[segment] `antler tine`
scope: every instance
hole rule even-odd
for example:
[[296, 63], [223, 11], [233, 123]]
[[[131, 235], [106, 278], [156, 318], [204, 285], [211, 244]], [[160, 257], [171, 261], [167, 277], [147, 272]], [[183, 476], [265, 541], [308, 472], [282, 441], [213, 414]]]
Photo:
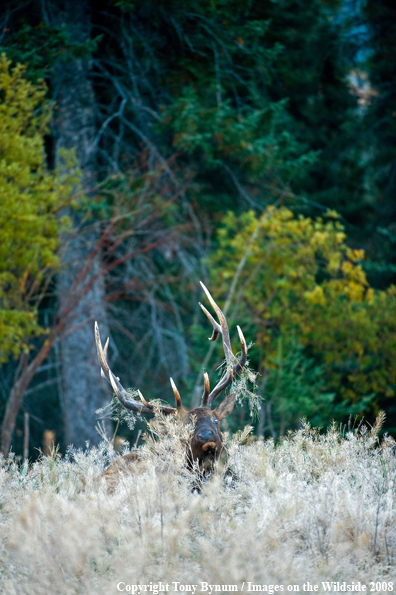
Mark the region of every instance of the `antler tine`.
[[[143, 414], [152, 414], [154, 410], [154, 406], [146, 401], [139, 391], [138, 392], [142, 402], [132, 399], [125, 389], [124, 389], [119, 380], [112, 372], [107, 363], [107, 354], [109, 339], [107, 339], [104, 349], [101, 342], [99, 330], [97, 322], [95, 320], [95, 339], [97, 350], [98, 358], [101, 365], [101, 375], [108, 380], [112, 387], [114, 392], [121, 403], [126, 409]], [[161, 406], [160, 404], [159, 409], [165, 414], [175, 413], [175, 409], [171, 407]]]
[[241, 354], [239, 360], [235, 366], [234, 364], [234, 374], [240, 374], [247, 360], [247, 345], [242, 330], [237, 324], [237, 328], [239, 337], [241, 344]]
[[149, 408], [152, 412], [154, 408], [153, 405], [147, 402], [139, 389], [137, 390], [139, 397], [145, 406], [148, 408]]
[[247, 358], [247, 348], [245, 339], [239, 326], [237, 326], [239, 338], [241, 342], [241, 355], [238, 362], [234, 363], [228, 327], [225, 316], [217, 304], [204, 284], [201, 281], [200, 283], [209, 301], [219, 318], [220, 323], [219, 325], [202, 304], [200, 306], [212, 324], [213, 328], [213, 333], [210, 339], [212, 342], [216, 339], [219, 333], [222, 335], [223, 345], [227, 366], [227, 370], [224, 376], [214, 388], [208, 396], [207, 401], [207, 406], [211, 407], [213, 402], [217, 397], [231, 382], [235, 374], [239, 374], [242, 370]]
[[107, 362], [107, 357], [109, 342], [109, 336], [107, 339], [103, 350], [105, 359]]
[[210, 391], [210, 383], [208, 374], [204, 371], [204, 392], [202, 398], [201, 407], [207, 407], [208, 405], [208, 399]]
[[98, 359], [101, 366], [101, 375], [111, 383], [110, 378], [110, 374], [109, 376], [110, 369], [107, 363], [107, 352], [109, 341], [109, 339], [107, 339], [104, 350], [103, 349], [101, 341], [100, 336], [98, 325], [95, 320], [94, 328], [95, 340], [97, 351]]
[[224, 375], [219, 382], [214, 388], [209, 395], [208, 400], [208, 407], [211, 408], [214, 401], [227, 387], [231, 383], [234, 376], [233, 369], [232, 367], [229, 367]]
[[215, 320], [207, 309], [199, 302], [199, 304], [201, 308], [205, 314], [212, 324], [213, 328], [212, 336], [209, 339], [209, 341], [215, 341], [217, 338], [220, 333], [221, 335], [221, 327]]
[[220, 325], [216, 322], [209, 312], [200, 304], [203, 310], [209, 319], [213, 326], [213, 334], [210, 340], [213, 341], [216, 339], [219, 333], [222, 335], [224, 351], [227, 363], [229, 366], [231, 363], [232, 355], [232, 351], [228, 327], [225, 316], [222, 311], [217, 304], [204, 284], [201, 281], [200, 283], [209, 301], [216, 313], [220, 321]]
[[172, 378], [170, 378], [170, 381], [175, 398], [176, 403], [177, 411], [179, 411], [183, 410], [183, 407], [181, 399], [180, 394]]
[[139, 397], [145, 406], [146, 407], [153, 413], [154, 413], [156, 409], [165, 414], [171, 414], [176, 412], [175, 408], [171, 407], [165, 406], [158, 404], [153, 405], [153, 404], [146, 401], [140, 390], [138, 390], [138, 393]]
[[109, 368], [109, 375], [110, 383], [112, 387], [115, 394], [123, 406], [128, 410], [144, 414], [151, 414], [152, 410], [141, 403], [131, 398], [111, 371]]

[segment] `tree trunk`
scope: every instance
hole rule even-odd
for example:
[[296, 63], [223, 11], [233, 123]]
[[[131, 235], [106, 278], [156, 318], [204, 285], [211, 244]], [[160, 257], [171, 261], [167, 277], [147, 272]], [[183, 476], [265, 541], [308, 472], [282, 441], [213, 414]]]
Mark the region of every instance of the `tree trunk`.
[[[82, 297], [74, 317], [72, 332], [62, 339], [60, 351], [62, 380], [61, 385], [61, 399], [65, 428], [65, 443], [84, 448], [86, 440], [93, 444], [100, 442], [100, 437], [95, 428], [95, 411], [105, 405], [109, 400], [109, 392], [105, 392], [100, 375], [100, 369], [96, 354], [93, 333], [93, 321], [98, 319], [103, 335], [106, 336], [107, 322], [104, 304], [104, 279], [100, 276], [89, 292]], [[54, 78], [54, 94], [57, 106], [54, 130], [57, 140], [57, 156], [61, 148], [75, 148], [78, 161], [83, 173], [83, 188], [88, 194], [97, 181], [97, 168], [95, 152], [93, 148], [96, 134], [94, 90], [90, 78], [90, 60], [75, 58], [60, 65]], [[59, 300], [69, 291], [98, 238], [96, 232], [84, 227], [78, 235], [62, 247], [62, 267], [58, 279], [58, 288]], [[53, 17], [54, 24], [65, 26], [70, 32], [73, 43], [86, 43], [90, 38], [90, 19], [88, 2], [83, 0], [66, 0], [63, 4], [64, 10]], [[90, 275], [94, 276], [98, 273], [100, 265], [100, 254], [93, 263]]]

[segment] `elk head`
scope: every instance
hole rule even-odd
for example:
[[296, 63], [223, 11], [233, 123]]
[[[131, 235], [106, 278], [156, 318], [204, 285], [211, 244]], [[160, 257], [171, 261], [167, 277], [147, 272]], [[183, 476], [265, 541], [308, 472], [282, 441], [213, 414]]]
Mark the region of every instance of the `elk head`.
[[190, 467], [193, 461], [197, 461], [201, 467], [211, 462], [218, 457], [222, 449], [222, 436], [220, 430], [220, 421], [232, 413], [236, 399], [236, 394], [231, 393], [213, 410], [212, 405], [217, 398], [229, 385], [235, 375], [240, 374], [246, 362], [247, 350], [245, 339], [239, 326], [237, 327], [241, 345], [241, 355], [237, 361], [232, 352], [228, 326], [224, 315], [203, 283], [200, 283], [219, 320], [219, 324], [201, 303], [200, 306], [210, 321], [213, 327], [213, 333], [209, 340], [214, 342], [220, 333], [222, 339], [227, 367], [225, 373], [216, 386], [210, 391], [209, 377], [205, 371], [204, 376], [204, 390], [200, 407], [195, 408], [189, 411], [183, 407], [179, 392], [172, 378], [170, 380], [176, 403], [176, 407], [153, 404], [146, 401], [140, 391], [138, 391], [140, 401], [134, 400], [122, 386], [118, 378], [113, 374], [108, 365], [107, 360], [108, 338], [103, 349], [97, 324], [95, 321], [95, 335], [98, 357], [101, 367], [101, 374], [111, 385], [115, 394], [123, 406], [128, 410], [142, 414], [153, 414], [157, 410], [166, 415], [176, 415], [184, 423], [194, 422], [193, 434], [187, 450], [187, 460]]

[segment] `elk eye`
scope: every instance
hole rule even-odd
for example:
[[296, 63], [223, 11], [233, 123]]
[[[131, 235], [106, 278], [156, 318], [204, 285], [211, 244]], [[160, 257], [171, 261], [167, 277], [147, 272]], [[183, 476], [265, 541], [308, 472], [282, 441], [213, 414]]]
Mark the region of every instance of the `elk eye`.
[[216, 426], [218, 423], [218, 419], [214, 418], [213, 417], [213, 421]]

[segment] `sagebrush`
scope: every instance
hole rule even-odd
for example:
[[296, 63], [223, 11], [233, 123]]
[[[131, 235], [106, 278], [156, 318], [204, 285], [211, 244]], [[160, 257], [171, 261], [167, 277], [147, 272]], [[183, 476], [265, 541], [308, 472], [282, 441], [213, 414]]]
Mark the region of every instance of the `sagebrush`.
[[307, 581], [362, 581], [391, 580], [396, 559], [395, 484], [396, 461], [394, 440], [386, 436], [380, 443], [377, 437], [380, 421], [371, 430], [365, 427], [343, 432], [332, 425], [325, 435], [307, 425], [276, 446], [271, 440], [246, 443], [247, 431], [227, 441], [228, 459], [199, 490], [192, 489], [197, 480], [184, 466], [185, 452], [180, 437], [180, 428], [175, 420], [165, 420], [168, 432], [159, 439], [149, 435], [140, 455], [147, 462], [146, 471], [121, 477], [117, 489], [110, 495], [100, 476], [108, 462], [116, 456], [110, 443], [103, 442], [100, 448], [89, 448], [84, 452], [71, 450], [63, 460], [54, 453], [29, 466], [18, 466], [11, 457], [1, 465], [1, 501], [0, 522], [1, 556], [0, 592], [9, 594], [116, 594], [119, 581], [131, 584], [168, 583], [172, 593], [174, 580], [186, 584], [241, 585], [244, 580], [263, 585], [302, 585]]

